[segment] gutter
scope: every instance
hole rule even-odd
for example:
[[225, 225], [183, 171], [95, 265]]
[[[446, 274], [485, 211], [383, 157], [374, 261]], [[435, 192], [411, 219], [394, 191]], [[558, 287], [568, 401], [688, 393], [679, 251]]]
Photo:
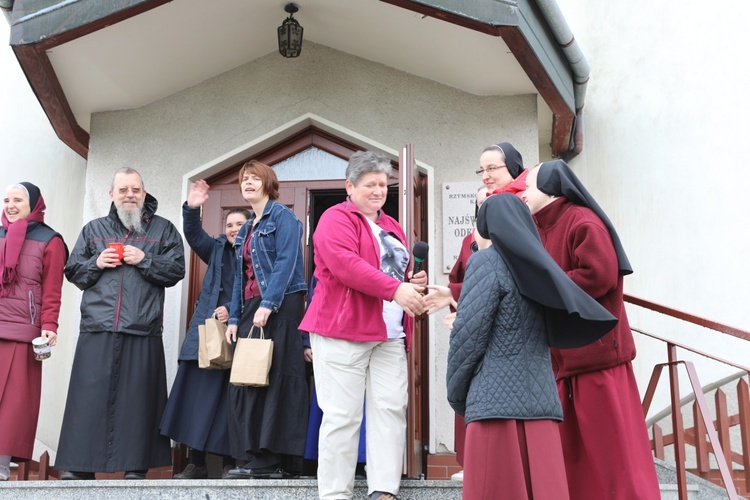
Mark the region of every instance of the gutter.
[[9, 24], [11, 21], [11, 15], [15, 0], [0, 0], [0, 10], [2, 10]]
[[574, 87], [575, 111], [576, 117], [573, 131], [568, 151], [561, 156], [566, 162], [577, 156], [583, 149], [584, 140], [583, 111], [587, 85], [590, 75], [590, 67], [564, 17], [555, 0], [534, 0], [540, 11], [560, 49], [571, 68], [573, 73]]

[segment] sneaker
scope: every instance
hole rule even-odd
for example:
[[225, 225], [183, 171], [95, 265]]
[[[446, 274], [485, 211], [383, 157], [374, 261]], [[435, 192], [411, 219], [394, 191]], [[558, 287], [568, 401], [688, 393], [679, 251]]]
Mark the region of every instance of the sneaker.
[[7, 481], [10, 477], [10, 470], [8, 465], [0, 465], [0, 481]]
[[223, 467], [222, 474], [222, 479], [226, 479], [229, 478], [229, 473], [231, 470], [235, 468], [235, 466], [233, 465], [226, 465]]
[[59, 480], [95, 480], [95, 473], [93, 472], [66, 471], [61, 474]]
[[148, 470], [135, 470], [131, 471], [126, 471], [123, 478], [127, 480], [145, 480]]
[[174, 475], [173, 478], [176, 479], [202, 479], [208, 477], [208, 472], [206, 466], [197, 466], [193, 464], [188, 464], [184, 470], [180, 473]]
[[455, 473], [451, 476], [451, 480], [454, 481], [463, 481], [463, 479], [464, 471], [462, 470], [456, 473]]
[[387, 492], [381, 492], [377, 491], [372, 493], [370, 497], [371, 500], [399, 500], [397, 496], [394, 494]]

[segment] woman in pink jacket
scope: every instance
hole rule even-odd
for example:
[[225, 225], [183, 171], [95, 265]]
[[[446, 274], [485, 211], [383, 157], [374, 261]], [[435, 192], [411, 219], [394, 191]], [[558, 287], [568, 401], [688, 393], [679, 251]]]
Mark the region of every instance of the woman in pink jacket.
[[314, 297], [299, 328], [310, 333], [317, 395], [323, 414], [319, 440], [318, 486], [321, 499], [352, 499], [359, 433], [363, 410], [362, 400], [366, 397], [366, 445], [368, 492], [372, 499], [394, 499], [399, 490], [405, 444], [407, 393], [407, 370], [406, 353], [410, 347], [414, 315], [425, 311], [424, 297], [419, 293], [428, 279], [423, 271], [406, 283], [410, 256], [404, 233], [397, 221], [381, 211], [387, 196], [391, 162], [380, 154], [359, 151], [351, 156], [346, 172], [347, 201], [329, 208], [322, 216], [313, 236], [316, 285]]

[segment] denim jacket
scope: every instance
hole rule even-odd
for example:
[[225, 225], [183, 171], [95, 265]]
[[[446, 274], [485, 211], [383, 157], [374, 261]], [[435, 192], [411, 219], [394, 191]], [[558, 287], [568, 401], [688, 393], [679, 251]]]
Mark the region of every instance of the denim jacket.
[[[285, 294], [308, 290], [305, 282], [301, 242], [303, 227], [301, 222], [288, 207], [273, 200], [269, 200], [259, 221], [253, 231], [253, 236], [250, 242], [254, 271], [262, 296], [260, 306], [278, 312]], [[243, 247], [256, 215], [254, 214], [240, 229], [233, 246], [237, 260], [229, 321], [228, 325], [237, 325], [242, 314], [244, 289], [246, 281], [243, 265]]]

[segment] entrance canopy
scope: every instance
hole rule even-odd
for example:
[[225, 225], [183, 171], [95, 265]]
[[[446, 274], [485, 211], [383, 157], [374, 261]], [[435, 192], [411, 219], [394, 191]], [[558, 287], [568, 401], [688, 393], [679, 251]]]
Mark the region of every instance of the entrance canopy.
[[[277, 29], [286, 16], [283, 0], [223, 0], [216, 2], [193, 0], [76, 0], [14, 0], [11, 13], [11, 44], [25, 73], [59, 137], [82, 156], [87, 157], [91, 114], [104, 111], [138, 108], [192, 86], [277, 50]], [[572, 72], [534, 0], [299, 0], [295, 17], [305, 30], [300, 58], [305, 58], [305, 40], [317, 43], [477, 95], [538, 94], [540, 142], [551, 143], [552, 155], [559, 156], [568, 151], [575, 115]], [[281, 62], [294, 66], [293, 58]]]

